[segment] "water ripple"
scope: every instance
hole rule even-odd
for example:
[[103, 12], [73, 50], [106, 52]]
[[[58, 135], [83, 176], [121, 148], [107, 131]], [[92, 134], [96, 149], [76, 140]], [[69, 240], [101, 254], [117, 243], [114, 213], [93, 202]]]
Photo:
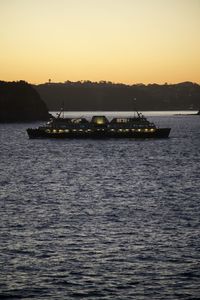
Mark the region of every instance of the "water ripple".
[[25, 131], [26, 126], [22, 124], [12, 125], [0, 124], [1, 141], [0, 156], [0, 208], [1, 212], [0, 225], [1, 230], [0, 241], [0, 299], [31, 299], [44, 300], [69, 299], [146, 300], [150, 299], [177, 300], [199, 299], [200, 274], [199, 267], [200, 252], [199, 175], [200, 164], [199, 153], [199, 120], [196, 116], [178, 117], [157, 118], [162, 125], [170, 124], [172, 128], [171, 138], [166, 140], [146, 140], [138, 141], [128, 140], [88, 141], [70, 140], [66, 141], [42, 140], [28, 140]]

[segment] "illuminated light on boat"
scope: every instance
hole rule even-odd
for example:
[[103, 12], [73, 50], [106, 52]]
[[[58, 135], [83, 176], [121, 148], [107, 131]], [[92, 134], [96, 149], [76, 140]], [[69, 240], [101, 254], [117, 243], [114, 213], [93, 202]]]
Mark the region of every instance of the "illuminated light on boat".
[[92, 122], [98, 125], [103, 125], [107, 123], [107, 118], [106, 120], [105, 116], [95, 116], [92, 118]]

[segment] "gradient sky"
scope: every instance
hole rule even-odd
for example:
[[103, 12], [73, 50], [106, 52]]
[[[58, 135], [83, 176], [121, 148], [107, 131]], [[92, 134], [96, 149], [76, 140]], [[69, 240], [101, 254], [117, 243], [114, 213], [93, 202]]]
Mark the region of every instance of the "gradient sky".
[[133, 84], [138, 83], [175, 83], [185, 81], [190, 81], [200, 83], [200, 0], [0, 0], [0, 80], [12, 81], [25, 80], [31, 83], [40, 83], [47, 82], [49, 78], [54, 82], [85, 80], [98, 81], [103, 80]]

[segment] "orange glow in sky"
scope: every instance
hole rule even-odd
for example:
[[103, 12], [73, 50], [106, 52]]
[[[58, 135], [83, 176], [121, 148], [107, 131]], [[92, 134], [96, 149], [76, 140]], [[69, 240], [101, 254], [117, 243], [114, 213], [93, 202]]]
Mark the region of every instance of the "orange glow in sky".
[[40, 83], [47, 82], [50, 77], [55, 82], [86, 80], [96, 81], [105, 80], [132, 84], [137, 83], [175, 83], [185, 81], [200, 82], [200, 0], [0, 0], [0, 80], [12, 81], [25, 80], [31, 83]]

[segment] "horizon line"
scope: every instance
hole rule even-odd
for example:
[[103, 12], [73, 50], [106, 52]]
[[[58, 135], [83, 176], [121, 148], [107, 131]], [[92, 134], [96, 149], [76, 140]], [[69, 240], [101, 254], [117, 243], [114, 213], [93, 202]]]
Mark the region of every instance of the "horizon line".
[[93, 81], [86, 79], [88, 80], [79, 80], [73, 81], [69, 80], [61, 81], [55, 81], [55, 82], [50, 79], [48, 81], [44, 82], [37, 83], [31, 82], [28, 81], [23, 79], [8, 81], [0, 79], [0, 82], [25, 82], [31, 85], [35, 85], [50, 84], [48, 85], [59, 84], [76, 83], [80, 83], [82, 84], [87, 83], [98, 84], [102, 83], [106, 84], [121, 85], [133, 86], [134, 85], [142, 85], [146, 86], [151, 85], [176, 85], [180, 84], [187, 83], [193, 84], [200, 85], [200, 81], [199, 83], [192, 81], [187, 80], [174, 83], [168, 82], [160, 83], [154, 82], [150, 83], [144, 83], [140, 82], [134, 83], [114, 82], [115, 81], [105, 80]]

